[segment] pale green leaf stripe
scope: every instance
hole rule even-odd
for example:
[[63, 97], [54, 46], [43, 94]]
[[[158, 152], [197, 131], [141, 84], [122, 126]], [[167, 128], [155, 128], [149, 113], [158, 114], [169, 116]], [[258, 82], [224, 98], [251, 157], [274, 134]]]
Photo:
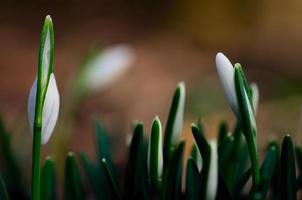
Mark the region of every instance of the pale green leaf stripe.
[[151, 130], [151, 136], [149, 141], [148, 154], [148, 167], [149, 179], [152, 186], [150, 187], [154, 187], [156, 188], [158, 187], [162, 177], [163, 169], [163, 161], [162, 140], [162, 132], [161, 123], [158, 117], [156, 117], [153, 122]]
[[164, 146], [164, 150], [165, 156], [166, 156], [170, 155], [173, 150], [178, 144], [180, 139], [183, 126], [183, 122], [185, 103], [185, 86], [184, 82], [180, 82], [177, 87], [174, 94], [169, 113], [168, 117], [165, 131]]

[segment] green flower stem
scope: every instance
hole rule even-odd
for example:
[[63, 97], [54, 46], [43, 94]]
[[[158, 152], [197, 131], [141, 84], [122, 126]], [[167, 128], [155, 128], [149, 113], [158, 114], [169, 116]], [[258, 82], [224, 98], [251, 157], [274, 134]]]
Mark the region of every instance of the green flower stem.
[[254, 191], [258, 188], [260, 184], [261, 179], [260, 181], [259, 161], [257, 149], [257, 131], [254, 111], [252, 106], [250, 89], [248, 85], [240, 64], [235, 64], [235, 81], [236, 93], [238, 100], [238, 111], [237, 116], [243, 133], [246, 139], [248, 146], [251, 161], [252, 175], [252, 179], [253, 183], [252, 187], [252, 191]]
[[42, 127], [40, 126], [36, 126], [35, 124], [34, 129], [33, 140], [32, 165], [32, 199], [35, 200], [40, 200], [40, 162], [41, 144], [41, 131]]

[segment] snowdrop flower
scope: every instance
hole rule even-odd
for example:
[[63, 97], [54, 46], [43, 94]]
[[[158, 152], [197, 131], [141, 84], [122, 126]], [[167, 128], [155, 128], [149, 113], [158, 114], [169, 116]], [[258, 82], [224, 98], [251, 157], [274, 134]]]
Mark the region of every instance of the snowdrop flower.
[[[231, 63], [226, 56], [222, 53], [217, 53], [216, 58], [216, 66], [219, 78], [221, 83], [224, 90], [224, 92], [227, 98], [228, 103], [229, 103], [232, 110], [235, 114], [237, 117], [239, 111], [238, 104], [238, 100], [236, 95], [235, 80], [235, 76], [234, 78], [235, 73], [235, 69]], [[252, 83], [250, 86], [252, 93], [253, 98], [252, 100], [252, 104], [254, 108], [255, 114], [256, 112], [258, 107], [259, 101], [259, 91], [258, 87], [256, 83]]]
[[124, 74], [134, 61], [135, 56], [133, 48], [128, 45], [122, 44], [114, 46], [107, 48], [95, 55], [86, 63], [82, 72], [80, 72], [78, 83], [78, 87], [84, 91], [88, 90], [91, 91], [101, 91], [107, 88]]
[[[54, 74], [52, 73], [50, 76], [48, 87], [46, 93], [45, 99], [43, 107], [42, 118], [42, 144], [46, 144], [48, 141], [54, 128], [57, 121], [59, 110], [60, 99], [59, 98], [59, 94]], [[35, 114], [36, 98], [37, 86], [37, 77], [31, 88], [28, 100], [28, 110], [29, 122], [31, 130], [31, 133], [33, 133], [34, 122]]]
[[151, 136], [149, 140], [147, 165], [148, 169], [148, 173], [150, 181], [153, 184], [158, 185], [158, 182], [161, 181], [162, 176], [163, 172], [163, 159], [162, 138], [162, 130], [161, 123], [158, 117], [156, 117], [153, 122], [152, 125], [151, 132]]
[[231, 108], [236, 115], [238, 114], [238, 102], [236, 94], [235, 84], [234, 73], [235, 75], [235, 70], [233, 66], [226, 56], [222, 53], [217, 53], [216, 58], [216, 66], [219, 77], [226, 96]]
[[218, 185], [218, 161], [217, 146], [217, 142], [213, 140], [210, 140], [209, 143], [211, 151], [210, 158], [209, 172], [208, 177], [207, 188], [206, 199], [209, 200], [213, 200], [217, 197], [216, 196]]
[[55, 126], [58, 117], [59, 109], [59, 95], [55, 77], [52, 66], [53, 62], [53, 49], [54, 43], [53, 34], [53, 30], [51, 18], [47, 16], [43, 27], [41, 39], [41, 43], [39, 53], [39, 61], [38, 74], [32, 86], [29, 94], [28, 103], [28, 115], [31, 133], [35, 133], [34, 132], [35, 127], [41, 127], [41, 140], [42, 144], [46, 144], [48, 141]]

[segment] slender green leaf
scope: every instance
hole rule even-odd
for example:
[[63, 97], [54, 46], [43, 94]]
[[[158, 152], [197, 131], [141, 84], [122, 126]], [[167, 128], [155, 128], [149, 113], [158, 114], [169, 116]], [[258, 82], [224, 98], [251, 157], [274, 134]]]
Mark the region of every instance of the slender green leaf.
[[130, 147], [128, 159], [126, 167], [125, 175], [124, 194], [123, 199], [136, 199], [140, 196], [139, 195], [143, 193], [144, 192], [140, 190], [143, 183], [141, 176], [144, 172], [143, 171], [145, 167], [144, 166], [142, 156], [144, 156], [144, 128], [142, 123], [137, 123], [134, 128], [133, 135]]
[[274, 199], [280, 199], [280, 192], [282, 189], [280, 182], [281, 183], [280, 173], [281, 175], [280, 166], [280, 148], [278, 142], [275, 140], [271, 140], [273, 141], [269, 142], [269, 150], [273, 145], [276, 149], [277, 153], [277, 158], [275, 166], [274, 172], [271, 183], [271, 189], [270, 187], [271, 193], [271, 198]]
[[228, 128], [226, 122], [221, 122], [219, 127], [218, 138], [218, 145], [220, 145], [224, 140], [226, 136], [227, 138], [228, 132]]
[[85, 199], [84, 191], [80, 175], [79, 171], [74, 154], [70, 152], [71, 153], [68, 153], [65, 164], [65, 181], [64, 185], [65, 193], [65, 200], [80, 200]]
[[280, 163], [281, 170], [280, 172], [282, 188], [281, 186], [281, 199], [285, 199], [289, 200], [293, 199], [297, 199], [296, 192], [296, 173], [295, 164], [294, 147], [290, 135], [286, 135], [283, 141], [281, 153], [281, 158]]
[[257, 196], [261, 198], [262, 199], [267, 199], [266, 196], [271, 183], [272, 178], [274, 174], [276, 167], [276, 165], [278, 154], [277, 150], [275, 146], [271, 146], [266, 154], [265, 158], [261, 167], [260, 173], [261, 177], [261, 182], [259, 190], [258, 188]]
[[[111, 156], [110, 149], [109, 143], [110, 145], [110, 143], [108, 139], [108, 135], [105, 128], [100, 121], [95, 118], [94, 121], [95, 125], [95, 129], [94, 134], [95, 132], [95, 138], [97, 145], [97, 150], [98, 162], [101, 160], [99, 159], [105, 158], [108, 166], [109, 166], [113, 180], [114, 180], [116, 185], [119, 186], [117, 183], [117, 172]], [[103, 164], [99, 163], [100, 164], [102, 165]]]
[[173, 154], [165, 175], [162, 196], [163, 199], [174, 199], [176, 200], [181, 198], [181, 193], [182, 173], [182, 165], [183, 155], [185, 144], [184, 142], [181, 142], [176, 149]]
[[297, 189], [301, 188], [302, 186], [302, 150], [300, 146], [296, 146], [295, 148], [295, 152], [297, 164], [299, 171], [299, 175], [297, 179]]
[[110, 152], [109, 142], [108, 140], [106, 131], [104, 127], [101, 123], [101, 122], [94, 118], [95, 130], [94, 129], [96, 144], [97, 150], [97, 154], [99, 159], [104, 158], [106, 159], [106, 161], [112, 172], [112, 174], [116, 181], [116, 172], [112, 159]]
[[224, 178], [225, 184], [227, 184], [228, 187], [231, 188], [231, 185], [233, 176], [232, 171], [231, 171], [234, 164], [234, 162], [230, 162], [232, 154], [234, 143], [234, 137], [230, 135], [228, 135], [223, 139], [225, 140], [221, 142], [218, 148], [218, 154], [219, 166], [220, 172]]
[[53, 200], [57, 199], [56, 190], [56, 183], [55, 166], [54, 162], [51, 157], [47, 157], [44, 166], [42, 170], [41, 179], [41, 199], [46, 200]]
[[25, 190], [20, 169], [18, 165], [17, 159], [13, 151], [11, 144], [11, 137], [8, 131], [5, 129], [4, 124], [1, 117], [0, 118], [0, 153], [3, 160], [3, 164], [4, 174], [6, 180], [6, 184], [9, 191], [18, 191], [18, 193], [15, 193], [15, 192], [11, 194], [11, 198], [16, 199], [24, 199], [28, 198], [26, 193]]
[[114, 180], [113, 179], [110, 169], [107, 163], [105, 158], [102, 158], [102, 162], [101, 160], [103, 170], [104, 170], [105, 177], [110, 190], [111, 196], [115, 198], [114, 199], [120, 200], [121, 198], [120, 194], [118, 190]]
[[216, 199], [218, 200], [223, 199], [227, 200], [231, 200], [233, 199], [230, 191], [229, 188], [226, 183], [224, 177], [223, 179], [223, 175], [219, 169], [219, 176], [218, 189]]
[[109, 198], [107, 194], [106, 182], [104, 176], [103, 171], [98, 168], [89, 160], [88, 156], [84, 153], [80, 153], [79, 155], [80, 159], [81, 162], [85, 172], [88, 177], [89, 182], [93, 189], [96, 195], [97, 199], [107, 199]]
[[185, 86], [183, 82], [179, 83], [175, 91], [171, 105], [165, 131], [164, 144], [164, 151], [165, 161], [170, 156], [175, 149], [178, 144], [179, 140], [180, 140], [183, 123], [183, 119], [185, 103]]
[[[232, 188], [239, 182], [241, 177], [247, 169], [248, 168], [249, 160], [249, 151], [247, 145], [244, 140], [241, 140], [240, 144], [236, 149], [236, 153], [234, 148], [232, 155], [230, 159], [235, 162], [231, 162], [231, 167], [229, 168], [233, 171], [230, 172], [231, 176], [233, 176]], [[235, 137], [234, 146], [235, 147], [236, 145], [236, 139]]]
[[196, 124], [192, 124], [192, 132], [195, 139], [197, 145], [201, 154], [201, 156], [203, 160], [203, 167], [201, 173], [201, 184], [206, 184], [201, 186], [201, 193], [202, 199], [205, 199], [207, 191], [207, 185], [209, 173], [210, 161], [211, 150], [209, 145], [203, 134]]
[[248, 169], [248, 170], [244, 172], [234, 186], [232, 192], [232, 197], [233, 195], [234, 199], [238, 199], [240, 197], [241, 193], [242, 190], [248, 181], [249, 177], [250, 179], [251, 172], [251, 168]]
[[235, 65], [235, 83], [237, 99], [238, 99], [239, 110], [237, 114], [238, 120], [243, 133], [245, 135], [249, 150], [251, 161], [252, 167], [253, 189], [257, 188], [259, 186], [260, 182], [259, 164], [256, 138], [257, 136], [257, 131], [254, 111], [252, 103], [252, 97], [249, 97], [248, 93], [250, 92], [244, 76], [240, 65]]
[[156, 117], [153, 122], [152, 125], [151, 132], [151, 136], [149, 141], [148, 158], [148, 171], [150, 184], [150, 188], [152, 193], [157, 193], [161, 184], [162, 180], [163, 168], [163, 160], [162, 139], [162, 130], [160, 121], [158, 117]]
[[186, 199], [189, 200], [198, 200], [201, 198], [200, 193], [200, 187], [201, 187], [199, 170], [195, 161], [193, 158], [189, 158], [187, 162], [186, 179]]
[[6, 186], [1, 176], [0, 177], [0, 199], [3, 200], [9, 200], [9, 197], [7, 191]]

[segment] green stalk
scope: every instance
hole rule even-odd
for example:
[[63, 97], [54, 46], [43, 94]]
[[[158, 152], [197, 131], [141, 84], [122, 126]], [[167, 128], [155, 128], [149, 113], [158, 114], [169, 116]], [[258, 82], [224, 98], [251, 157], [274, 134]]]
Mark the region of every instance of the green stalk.
[[257, 143], [256, 139], [257, 135], [257, 131], [255, 117], [254, 110], [252, 106], [251, 99], [250, 89], [248, 85], [240, 64], [235, 64], [235, 82], [236, 92], [238, 100], [238, 105], [239, 107], [237, 115], [238, 115], [240, 125], [243, 133], [246, 138], [246, 143], [247, 141], [250, 156], [252, 172], [252, 180], [253, 182], [252, 187], [252, 191], [255, 191], [259, 187], [260, 183], [259, 159], [258, 158]]
[[33, 151], [32, 156], [33, 154], [32, 163], [32, 199], [35, 200], [40, 200], [40, 162], [41, 144], [41, 126], [34, 126], [33, 143]]

